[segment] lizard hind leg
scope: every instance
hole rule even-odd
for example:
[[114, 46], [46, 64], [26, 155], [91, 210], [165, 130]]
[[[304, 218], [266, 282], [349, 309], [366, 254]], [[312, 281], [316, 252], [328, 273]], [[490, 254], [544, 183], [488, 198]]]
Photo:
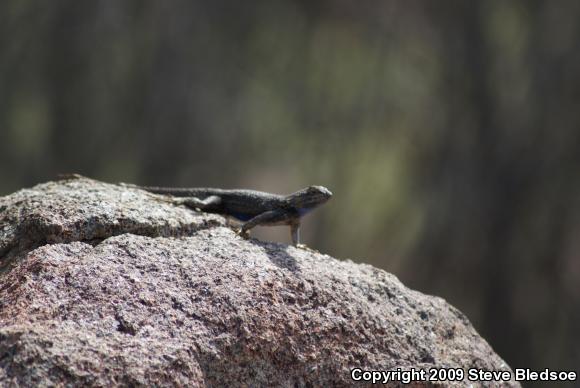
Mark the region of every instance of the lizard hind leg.
[[243, 236], [248, 236], [250, 230], [256, 226], [261, 225], [274, 225], [284, 223], [288, 223], [288, 219], [292, 217], [292, 214], [285, 210], [281, 209], [276, 209], [274, 210], [266, 211], [252, 218], [248, 221], [242, 224], [241, 228], [239, 230], [239, 234]]
[[173, 198], [173, 202], [178, 204], [183, 205], [193, 209], [198, 209], [202, 211], [209, 211], [217, 209], [221, 205], [222, 201], [219, 196], [210, 196], [202, 200], [196, 197], [181, 197]]

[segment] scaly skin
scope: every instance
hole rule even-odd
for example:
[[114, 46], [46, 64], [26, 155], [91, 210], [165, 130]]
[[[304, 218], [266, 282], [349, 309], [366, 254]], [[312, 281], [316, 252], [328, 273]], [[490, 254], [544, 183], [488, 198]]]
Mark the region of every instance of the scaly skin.
[[240, 189], [187, 188], [150, 187], [126, 185], [153, 193], [173, 196], [172, 202], [207, 212], [230, 216], [242, 222], [241, 233], [246, 236], [253, 227], [260, 225], [290, 225], [293, 245], [299, 246], [299, 231], [301, 218], [312, 210], [328, 201], [333, 196], [329, 190], [321, 186], [311, 186], [286, 196], [257, 191]]

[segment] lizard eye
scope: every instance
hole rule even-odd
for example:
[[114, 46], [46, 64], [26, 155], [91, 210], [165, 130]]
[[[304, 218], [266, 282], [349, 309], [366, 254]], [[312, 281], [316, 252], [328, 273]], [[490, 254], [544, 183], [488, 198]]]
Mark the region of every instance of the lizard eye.
[[320, 194], [325, 197], [331, 197], [332, 195], [332, 193], [326, 188], [322, 186], [310, 186], [309, 188], [309, 192], [314, 193]]

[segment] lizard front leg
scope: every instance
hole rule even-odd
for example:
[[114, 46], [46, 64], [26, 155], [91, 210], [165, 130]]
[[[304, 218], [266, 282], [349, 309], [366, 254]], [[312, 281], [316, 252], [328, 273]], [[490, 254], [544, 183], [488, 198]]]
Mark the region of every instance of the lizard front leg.
[[300, 224], [299, 220], [296, 222], [294, 222], [290, 224], [290, 228], [292, 241], [293, 245], [297, 247], [301, 245], [299, 242], [300, 238]]

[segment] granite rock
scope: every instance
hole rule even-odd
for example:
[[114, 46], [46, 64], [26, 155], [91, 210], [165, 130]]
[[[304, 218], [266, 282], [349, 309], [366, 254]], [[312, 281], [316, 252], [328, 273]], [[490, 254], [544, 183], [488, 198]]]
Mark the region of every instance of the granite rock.
[[[408, 289], [393, 275], [369, 265], [339, 260], [312, 250], [242, 238], [229, 228], [224, 217], [201, 213], [165, 202], [162, 197], [131, 188], [80, 178], [50, 182], [0, 198], [0, 386], [281, 386], [286, 387], [366, 385], [351, 380], [351, 369], [378, 370], [449, 368], [507, 370], [511, 369], [477, 333], [464, 315], [442, 299]], [[432, 383], [418, 381], [406, 386], [520, 386], [516, 382], [490, 383], [461, 381]], [[388, 387], [403, 386], [397, 382], [389, 382]]]

